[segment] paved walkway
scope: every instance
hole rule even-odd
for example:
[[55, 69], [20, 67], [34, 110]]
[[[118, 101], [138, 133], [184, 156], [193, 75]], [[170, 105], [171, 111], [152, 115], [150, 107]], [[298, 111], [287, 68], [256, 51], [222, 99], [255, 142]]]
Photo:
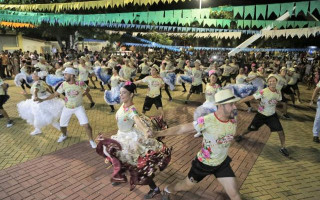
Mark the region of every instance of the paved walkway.
[[[72, 118], [69, 131], [70, 137], [60, 145], [56, 141], [60, 133], [51, 127], [44, 128], [43, 134], [36, 136], [29, 136], [32, 128], [19, 118], [16, 109], [16, 104], [24, 98], [29, 98], [19, 94], [20, 88], [12, 86], [12, 81], [9, 81], [11, 98], [5, 107], [13, 117], [16, 124], [10, 128], [1, 128], [0, 134], [0, 199], [121, 199], [142, 199], [149, 187], [138, 187], [131, 193], [127, 184], [112, 187], [110, 183], [111, 166], [104, 163], [104, 159], [96, 154], [90, 147], [84, 129], [79, 126], [76, 119]], [[320, 146], [312, 142], [312, 125], [315, 111], [307, 107], [305, 102], [297, 110], [290, 106], [289, 113], [293, 116], [291, 120], [281, 120], [286, 133], [288, 150], [291, 154], [289, 158], [283, 157], [279, 152], [279, 140], [276, 133], [270, 134], [268, 128], [264, 127], [257, 132], [250, 133], [247, 140], [231, 145], [229, 156], [233, 159], [232, 164], [241, 188], [241, 192], [243, 199], [319, 199], [320, 176], [318, 172], [320, 158], [319, 154]], [[184, 178], [190, 169], [190, 165], [201, 145], [201, 139], [191, 136], [166, 137], [166, 143], [174, 148], [172, 160], [167, 169], [157, 174], [155, 181], [162, 189], [165, 184]], [[97, 103], [96, 107], [86, 110], [91, 124], [92, 124], [95, 136], [102, 131], [112, 136], [116, 131], [116, 122], [113, 114], [109, 113], [110, 109], [104, 102], [100, 91], [92, 89], [92, 94]], [[195, 103], [184, 105], [182, 101], [187, 95], [177, 91], [172, 94], [175, 100], [169, 103], [164, 93], [164, 100], [165, 108], [170, 126], [192, 121], [193, 111], [199, 104]], [[206, 178], [190, 192], [177, 193], [172, 199], [227, 199], [223, 189], [212, 176]], [[240, 112], [239, 119], [238, 132], [244, 131], [255, 113]], [[137, 89], [140, 95], [134, 101], [140, 111], [146, 89]], [[309, 100], [311, 91], [303, 91], [304, 100]], [[1, 118], [0, 127], [5, 127], [6, 121]], [[154, 108], [149, 114], [153, 116], [156, 112]], [[195, 95], [190, 98], [196, 100], [200, 98]], [[89, 107], [87, 99], [85, 106]]]

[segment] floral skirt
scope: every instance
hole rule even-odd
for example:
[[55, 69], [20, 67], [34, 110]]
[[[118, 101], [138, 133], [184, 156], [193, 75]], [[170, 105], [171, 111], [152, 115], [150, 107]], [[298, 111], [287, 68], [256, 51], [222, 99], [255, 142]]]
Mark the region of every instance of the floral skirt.
[[165, 169], [169, 163], [171, 159], [171, 154], [172, 148], [168, 148], [159, 138], [159, 140], [151, 138], [146, 139], [141, 137], [139, 132], [133, 131], [125, 133], [118, 131], [117, 135], [115, 135], [110, 138], [104, 138], [101, 134], [98, 138], [99, 141], [96, 151], [98, 154], [106, 158], [113, 166], [113, 172], [111, 182], [128, 182], [125, 173], [128, 170], [130, 174], [130, 190], [134, 189], [136, 185], [147, 185], [151, 182], [155, 175], [155, 173], [158, 169], [161, 171]]

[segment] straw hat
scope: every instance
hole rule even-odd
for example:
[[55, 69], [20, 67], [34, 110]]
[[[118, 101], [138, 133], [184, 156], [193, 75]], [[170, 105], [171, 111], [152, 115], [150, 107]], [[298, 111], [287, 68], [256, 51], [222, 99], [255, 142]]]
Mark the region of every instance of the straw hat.
[[71, 68], [72, 67], [67, 67], [63, 72], [63, 74], [69, 74], [76, 75], [76, 73], [75, 69]]
[[159, 73], [159, 66], [155, 64], [151, 66], [153, 67], [151, 68], [155, 68]]
[[287, 70], [287, 68], [286, 67], [282, 67], [280, 70], [280, 71]]
[[86, 61], [86, 58], [83, 56], [82, 56], [78, 59], [81, 60]]
[[197, 64], [201, 65], [201, 61], [197, 59], [197, 60], [193, 62], [195, 63], [199, 63]]
[[273, 77], [274, 78], [278, 81], [278, 79], [276, 75], [274, 74], [270, 74], [267, 79], [267, 83], [269, 79]]
[[290, 67], [288, 71], [291, 72], [295, 72], [295, 68], [291, 67], [291, 69]]
[[240, 100], [240, 98], [236, 97], [231, 89], [223, 89], [219, 91], [215, 94], [215, 101], [216, 101], [215, 105], [219, 105], [231, 103], [235, 102]]
[[67, 62], [63, 64], [64, 69], [65, 68], [72, 67], [71, 64], [71, 62]]

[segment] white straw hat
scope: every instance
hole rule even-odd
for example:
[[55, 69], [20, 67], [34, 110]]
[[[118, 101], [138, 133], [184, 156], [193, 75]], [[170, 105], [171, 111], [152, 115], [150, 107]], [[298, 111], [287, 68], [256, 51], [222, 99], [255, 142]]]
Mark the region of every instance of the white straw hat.
[[201, 61], [197, 59], [197, 60], [194, 61], [194, 63], [199, 63], [197, 64], [201, 65]]
[[157, 71], [158, 73], [159, 71], [159, 66], [155, 64], [151, 66], [153, 67], [151, 68], [155, 68]]
[[290, 72], [295, 72], [295, 68], [292, 67], [290, 68], [289, 69]]
[[63, 74], [69, 74], [76, 75], [76, 73], [75, 69], [71, 68], [72, 67], [67, 67], [63, 72]]
[[240, 98], [236, 97], [231, 89], [223, 89], [219, 91], [215, 94], [215, 105], [220, 105], [230, 103], [232, 103], [240, 100]]
[[269, 79], [273, 77], [274, 78], [278, 81], [278, 79], [277, 75], [274, 74], [270, 74], [267, 79], [267, 83]]

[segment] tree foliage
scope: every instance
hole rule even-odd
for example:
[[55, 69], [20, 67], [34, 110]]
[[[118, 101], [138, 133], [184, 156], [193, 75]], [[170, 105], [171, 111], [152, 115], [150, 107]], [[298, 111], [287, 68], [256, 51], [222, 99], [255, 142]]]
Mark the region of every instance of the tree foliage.
[[218, 19], [233, 19], [233, 12], [227, 11], [214, 11], [210, 14], [211, 18]]
[[158, 32], [153, 32], [149, 34], [148, 33], [147, 37], [150, 41], [158, 43], [164, 45], [170, 45], [174, 42], [170, 39], [170, 37], [163, 34], [157, 33]]

